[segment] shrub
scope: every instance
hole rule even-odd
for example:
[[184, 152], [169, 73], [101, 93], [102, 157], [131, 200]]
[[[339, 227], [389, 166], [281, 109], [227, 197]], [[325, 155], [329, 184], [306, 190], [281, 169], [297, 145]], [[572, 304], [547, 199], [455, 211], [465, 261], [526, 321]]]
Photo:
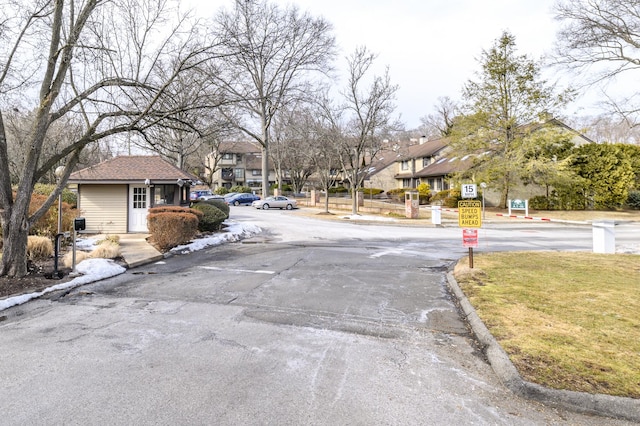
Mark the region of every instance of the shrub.
[[215, 231], [219, 230], [222, 223], [227, 218], [224, 212], [223, 212], [215, 206], [210, 204], [201, 203], [193, 207], [203, 213], [203, 217], [199, 220], [198, 225], [198, 230], [204, 232], [211, 231]]
[[542, 195], [532, 197], [529, 201], [529, 206], [531, 209], [538, 210], [550, 210], [550, 201], [547, 197]]
[[230, 191], [225, 187], [219, 187], [212, 193], [219, 195], [225, 195], [229, 193]]
[[154, 242], [160, 250], [166, 251], [178, 245], [186, 243], [192, 239], [197, 233], [199, 220], [204, 216], [201, 211], [191, 208], [182, 208], [175, 206], [165, 206], [150, 209], [147, 218], [148, 227]]
[[[62, 261], [64, 266], [67, 268], [72, 268], [73, 266], [73, 252], [67, 252], [63, 257]], [[91, 257], [89, 253], [84, 251], [77, 251], [76, 254], [76, 265], [82, 261]]]
[[40, 260], [44, 260], [50, 257], [54, 254], [54, 249], [52, 240], [50, 238], [42, 236], [37, 236], [29, 235], [27, 242], [27, 256], [29, 260], [34, 261]]
[[104, 241], [89, 253], [89, 257], [94, 258], [113, 259], [121, 256], [120, 246], [109, 241]]
[[348, 192], [348, 189], [342, 186], [337, 186], [339, 187], [335, 187], [329, 188], [329, 193], [332, 194], [340, 194]]
[[233, 187], [232, 187], [229, 192], [246, 193], [252, 193], [252, 188], [245, 186], [238, 185]]
[[281, 188], [278, 188], [278, 184], [274, 184], [270, 186], [271, 190], [275, 189], [280, 189], [282, 193], [283, 192], [292, 192], [293, 190], [293, 189], [292, 185], [288, 184], [285, 184], [281, 185]]
[[375, 188], [363, 188], [362, 191], [364, 195], [369, 196], [374, 196], [383, 193], [384, 191], [383, 189]]
[[404, 202], [405, 198], [405, 194], [406, 192], [415, 191], [415, 189], [411, 188], [395, 188], [388, 191], [387, 190], [387, 195], [395, 201], [400, 202]]
[[630, 190], [628, 195], [627, 204], [630, 208], [635, 209], [640, 209], [640, 190]]
[[425, 204], [429, 202], [431, 194], [430, 189], [430, 185], [426, 183], [420, 183], [417, 188], [419, 195], [419, 199], [421, 204]]
[[225, 219], [229, 218], [230, 211], [230, 207], [223, 201], [225, 200], [216, 199], [212, 199], [210, 200], [205, 200], [200, 203], [203, 204], [208, 204], [218, 208], [221, 211], [225, 214]]
[[458, 201], [462, 200], [461, 193], [460, 189], [450, 189], [437, 192], [436, 194], [431, 197], [431, 203], [441, 203], [444, 207], [457, 208], [458, 204]]
[[[66, 188], [62, 189], [62, 199], [63, 203], [67, 203], [73, 209], [77, 208], [77, 194], [74, 192]], [[39, 183], [34, 186], [33, 194], [43, 195], [47, 197], [54, 191], [56, 185], [50, 184], [41, 184]]]
[[[58, 204], [56, 201], [49, 209], [29, 230], [29, 234], [44, 236], [53, 239], [57, 233], [58, 221]], [[62, 232], [73, 230], [73, 222], [77, 212], [68, 204], [64, 202], [62, 204]], [[31, 198], [29, 209], [30, 216], [43, 205], [48, 196], [34, 193]]]
[[105, 242], [109, 242], [115, 245], [119, 245], [120, 241], [120, 236], [118, 235], [106, 235], [105, 238], [97, 242], [98, 245], [103, 243]]

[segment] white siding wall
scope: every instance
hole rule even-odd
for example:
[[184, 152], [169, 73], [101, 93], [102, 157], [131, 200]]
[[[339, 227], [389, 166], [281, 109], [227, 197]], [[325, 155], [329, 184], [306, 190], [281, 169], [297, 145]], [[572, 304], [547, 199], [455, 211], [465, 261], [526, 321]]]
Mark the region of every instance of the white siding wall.
[[84, 184], [79, 187], [78, 207], [80, 216], [86, 218], [86, 233], [127, 233], [128, 189], [127, 185], [90, 185]]

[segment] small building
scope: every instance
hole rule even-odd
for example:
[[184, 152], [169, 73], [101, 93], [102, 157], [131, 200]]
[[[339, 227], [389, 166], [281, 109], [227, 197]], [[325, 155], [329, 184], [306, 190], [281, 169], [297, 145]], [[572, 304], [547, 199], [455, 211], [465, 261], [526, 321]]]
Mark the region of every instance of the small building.
[[188, 206], [190, 202], [190, 188], [197, 181], [196, 177], [182, 170], [158, 156], [120, 156], [72, 173], [68, 181], [69, 186], [77, 188], [77, 206], [81, 216], [85, 218], [86, 226], [85, 233], [125, 233], [148, 232], [147, 223], [148, 208], [164, 205]]

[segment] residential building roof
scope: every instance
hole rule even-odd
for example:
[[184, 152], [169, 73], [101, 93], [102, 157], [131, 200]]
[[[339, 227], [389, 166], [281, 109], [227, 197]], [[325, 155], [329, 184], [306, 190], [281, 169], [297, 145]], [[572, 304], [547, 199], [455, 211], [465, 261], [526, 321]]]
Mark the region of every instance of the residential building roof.
[[229, 153], [238, 154], [261, 153], [262, 149], [260, 145], [257, 143], [246, 141], [226, 141], [219, 144], [217, 151], [222, 154]]
[[180, 169], [174, 165], [158, 156], [118, 156], [100, 163], [72, 173], [69, 179], [69, 183], [82, 183], [93, 182], [97, 183], [143, 181], [147, 179], [151, 181], [176, 181], [177, 179], [197, 181], [197, 177]]
[[403, 160], [415, 158], [430, 157], [435, 155], [444, 148], [446, 147], [449, 141], [443, 137], [439, 139], [428, 140], [418, 144], [408, 146], [401, 151], [399, 160]]

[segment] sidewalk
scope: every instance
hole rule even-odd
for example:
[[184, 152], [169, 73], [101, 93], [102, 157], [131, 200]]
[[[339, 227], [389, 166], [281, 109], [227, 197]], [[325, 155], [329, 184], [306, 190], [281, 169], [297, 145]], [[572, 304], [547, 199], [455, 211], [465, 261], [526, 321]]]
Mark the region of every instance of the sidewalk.
[[128, 268], [134, 268], [138, 266], [154, 262], [163, 259], [164, 255], [151, 245], [147, 241], [148, 234], [119, 234], [120, 241], [119, 239], [121, 254]]

